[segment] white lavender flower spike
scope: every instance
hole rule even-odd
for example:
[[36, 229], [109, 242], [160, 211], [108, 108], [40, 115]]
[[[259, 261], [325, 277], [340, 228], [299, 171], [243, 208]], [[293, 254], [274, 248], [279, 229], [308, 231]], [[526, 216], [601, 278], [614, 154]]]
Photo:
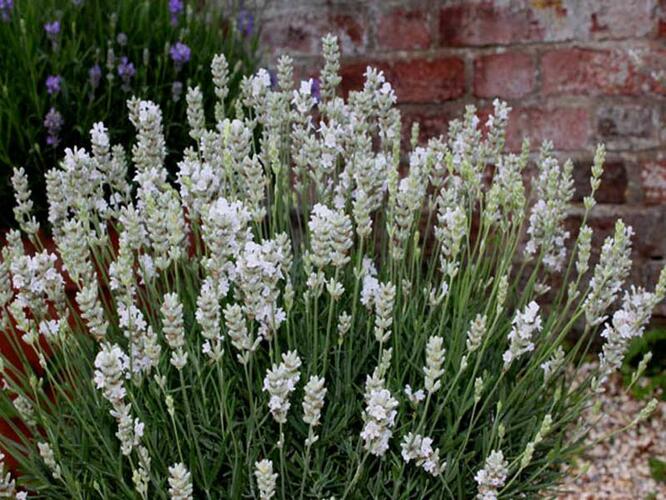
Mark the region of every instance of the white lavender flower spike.
[[273, 466], [272, 461], [265, 459], [255, 463], [255, 472], [254, 472], [258, 486], [261, 500], [270, 500], [275, 494], [276, 482], [278, 475], [277, 473], [273, 473]]
[[168, 481], [169, 485], [169, 494], [171, 500], [193, 500], [193, 489], [191, 481], [191, 475], [183, 463], [178, 463], [169, 467], [169, 477]]

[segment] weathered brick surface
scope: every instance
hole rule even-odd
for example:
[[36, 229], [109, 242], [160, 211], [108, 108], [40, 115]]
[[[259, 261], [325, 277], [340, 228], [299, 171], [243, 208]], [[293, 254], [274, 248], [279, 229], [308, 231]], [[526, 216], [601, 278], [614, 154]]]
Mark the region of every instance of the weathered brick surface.
[[633, 103], [625, 104], [617, 104], [611, 101], [610, 103], [601, 105], [597, 108], [596, 124], [599, 140], [604, 143], [609, 150], [645, 149], [657, 147], [660, 142], [659, 134], [660, 128], [657, 110], [653, 106]]
[[531, 10], [506, 4], [498, 5], [492, 2], [461, 2], [455, 5], [446, 6], [441, 9], [439, 21], [440, 43], [445, 46], [467, 46], [500, 45], [541, 40], [544, 36], [543, 28], [533, 14]]
[[498, 97], [508, 99], [521, 98], [532, 92], [536, 82], [536, 68], [533, 55], [523, 52], [510, 52], [484, 55], [475, 59], [474, 68], [474, 96], [485, 98]]
[[538, 106], [532, 107], [515, 107], [510, 114], [507, 132], [507, 145], [511, 151], [520, 151], [523, 138], [528, 137], [532, 145], [532, 149], [537, 149], [544, 140], [550, 140], [556, 149], [563, 151], [574, 151], [586, 148], [590, 142], [591, 133], [590, 117], [587, 109], [578, 107], [558, 107], [551, 109]]
[[649, 77], [641, 72], [631, 60], [626, 50], [618, 49], [599, 49], [573, 47], [549, 50], [544, 53], [541, 60], [542, 92], [547, 95], [638, 95], [649, 87], [644, 87]]
[[514, 0], [510, 1], [494, 0], [459, 0], [452, 2], [445, 2], [440, 11], [439, 27], [441, 43], [445, 45], [464, 46], [485, 46], [537, 42], [557, 42], [573, 40], [607, 40], [645, 37], [659, 29], [659, 20], [655, 13], [655, 0], [598, 0], [594, 1], [562, 0]]
[[419, 10], [407, 10], [399, 8], [380, 15], [377, 30], [377, 46], [383, 49], [390, 50], [403, 50], [426, 49], [432, 44], [432, 36], [427, 11]]
[[649, 286], [666, 257], [666, 28], [666, 0], [281, 0], [269, 3], [264, 13], [262, 37], [267, 51], [266, 63], [274, 64], [274, 55], [288, 50], [294, 57], [301, 76], [316, 77], [319, 66], [320, 36], [331, 31], [342, 40], [344, 91], [360, 87], [367, 64], [380, 66], [394, 86], [403, 115], [403, 138], [407, 141], [412, 122], [421, 123], [420, 140], [446, 133], [449, 119], [459, 116], [466, 105], [475, 103], [484, 117], [489, 111], [495, 96], [507, 100], [512, 108], [507, 147], [517, 152], [524, 136], [530, 136], [533, 152], [544, 138], [552, 141], [560, 158], [572, 157], [575, 167], [576, 202], [589, 192], [590, 167], [596, 142], [606, 143], [608, 159], [591, 221], [599, 242], [611, 231], [615, 217], [623, 217], [636, 228], [636, 280]]
[[387, 79], [393, 86], [400, 103], [414, 103], [441, 102], [462, 97], [465, 92], [464, 61], [457, 57], [439, 57], [437, 58], [419, 58], [404, 60], [374, 61], [364, 61], [343, 65], [341, 72], [344, 90], [361, 89], [363, 81], [363, 75], [369, 63], [383, 70]]
[[262, 26], [262, 42], [268, 50], [304, 55], [319, 55], [321, 51], [321, 37], [329, 32], [337, 35], [342, 48], [346, 54], [363, 53], [366, 47], [368, 34], [364, 11], [361, 7], [355, 14], [331, 11], [321, 15], [317, 12], [305, 10], [281, 13], [272, 18], [266, 20]]
[[607, 0], [603, 1], [583, 2], [589, 4], [589, 30], [595, 39], [619, 39], [644, 37], [650, 34], [654, 30], [658, 20], [654, 14], [655, 0]]

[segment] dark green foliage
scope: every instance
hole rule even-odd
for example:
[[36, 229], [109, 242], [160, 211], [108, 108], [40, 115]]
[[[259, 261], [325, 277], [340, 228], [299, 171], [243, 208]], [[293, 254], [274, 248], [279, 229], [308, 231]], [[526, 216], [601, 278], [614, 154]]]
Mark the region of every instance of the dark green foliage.
[[647, 379], [647, 384], [633, 384], [632, 389], [634, 396], [642, 399], [650, 397], [656, 393], [656, 397], [666, 400], [666, 329], [662, 328], [658, 328], [649, 331], [641, 338], [635, 339], [631, 344], [628, 351], [622, 371], [625, 382], [629, 383], [632, 375], [644, 355], [648, 352], [652, 352], [652, 358], [646, 368], [644, 375]]
[[[236, 9], [215, 7], [222, 2], [186, 2], [184, 11], [173, 25], [168, 0], [16, 0], [7, 22], [0, 21], [0, 227], [14, 226], [11, 208], [14, 204], [9, 180], [13, 166], [24, 166], [31, 182], [38, 218], [44, 222], [46, 211], [44, 173], [62, 159], [64, 147], [82, 146], [87, 143], [89, 130], [94, 123], [102, 119], [109, 129], [112, 140], [127, 144], [131, 138], [125, 101], [133, 94], [160, 104], [165, 119], [167, 143], [171, 149], [167, 160], [170, 172], [174, 173], [176, 157], [170, 153], [191, 144], [187, 131], [185, 95], [188, 85], [200, 85], [203, 91], [205, 109], [212, 109], [213, 98], [209, 67], [213, 55], [224, 52], [229, 63], [231, 74], [229, 102], [234, 99], [242, 75], [252, 73], [256, 63], [257, 34], [238, 33]], [[58, 147], [48, 145], [44, 119], [51, 107], [55, 108], [64, 119]], [[180, 41], [191, 48], [191, 59], [178, 71], [169, 54], [170, 46]], [[118, 70], [122, 56], [134, 65], [136, 74], [124, 90]], [[62, 79], [61, 90], [56, 96], [47, 93], [46, 80], [49, 75], [59, 75]], [[89, 71], [96, 63], [103, 73], [97, 90], [91, 86]], [[60, 33], [51, 40], [43, 26], [54, 21], [60, 22]], [[174, 82], [182, 82], [182, 95], [176, 103], [171, 90]], [[108, 59], [109, 49], [113, 51], [113, 62]]]

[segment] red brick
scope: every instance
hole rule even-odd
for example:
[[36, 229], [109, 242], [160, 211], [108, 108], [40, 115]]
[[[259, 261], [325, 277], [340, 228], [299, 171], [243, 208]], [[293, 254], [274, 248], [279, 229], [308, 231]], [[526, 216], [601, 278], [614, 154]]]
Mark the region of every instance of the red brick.
[[487, 97], [518, 98], [530, 93], [534, 89], [536, 69], [532, 57], [526, 53], [503, 53], [481, 56], [475, 60], [474, 71], [474, 92], [477, 97]]
[[321, 49], [321, 37], [328, 33], [332, 33], [337, 36], [343, 53], [348, 54], [358, 53], [364, 50], [367, 40], [367, 34], [364, 28], [365, 24], [362, 15], [354, 15], [331, 12], [326, 13], [314, 12], [301, 12], [293, 13], [289, 12], [278, 15], [265, 21], [262, 27], [262, 44], [275, 54], [281, 54], [286, 51], [319, 56]]
[[579, 107], [565, 107], [549, 109], [544, 107], [516, 108], [510, 114], [507, 130], [507, 147], [513, 151], [519, 151], [524, 137], [529, 137], [533, 151], [538, 149], [544, 140], [551, 140], [556, 150], [566, 151], [587, 149], [590, 144], [591, 133], [590, 118], [587, 109]]
[[361, 89], [364, 80], [363, 75], [368, 65], [376, 67], [384, 71], [387, 81], [391, 83], [395, 90], [399, 103], [417, 103], [442, 102], [463, 96], [465, 91], [464, 61], [457, 57], [442, 57], [433, 59], [416, 59], [392, 61], [365, 61], [342, 65], [341, 73], [343, 80], [342, 86], [344, 91]]
[[659, 204], [666, 203], [666, 160], [654, 160], [643, 163], [641, 170], [641, 186], [645, 202], [651, 204]]
[[573, 48], [563, 48], [549, 51], [543, 54], [541, 63], [542, 85], [543, 92], [548, 95], [559, 94], [612, 95], [636, 95], [642, 92], [643, 87], [647, 80], [647, 76], [639, 72], [631, 60], [627, 52], [611, 50], [600, 50]]
[[524, 10], [513, 11], [509, 8], [496, 6], [491, 2], [485, 2], [480, 4], [454, 5], [444, 7], [440, 12], [439, 26], [441, 44], [455, 46], [471, 45], [476, 46], [483, 45], [516, 43], [516, 42], [541, 39], [542, 31], [536, 20], [531, 17], [530, 11]]
[[658, 29], [659, 20], [653, 0], [623, 0], [579, 2], [580, 6], [572, 9], [567, 8], [574, 3], [563, 0], [459, 0], [440, 9], [440, 37], [443, 45], [464, 46], [502, 45], [540, 41], [550, 41], [635, 38], [646, 36]]
[[377, 43], [380, 49], [395, 50], [401, 50], [424, 49], [430, 46], [432, 38], [430, 29], [426, 13], [419, 11], [406, 11], [402, 9], [397, 9], [381, 16], [378, 23]]
[[646, 36], [652, 32], [658, 22], [654, 6], [654, 0], [615, 0], [603, 2], [590, 2], [590, 7], [594, 10], [590, 13], [589, 22], [589, 30], [594, 39], [612, 39], [635, 38]]

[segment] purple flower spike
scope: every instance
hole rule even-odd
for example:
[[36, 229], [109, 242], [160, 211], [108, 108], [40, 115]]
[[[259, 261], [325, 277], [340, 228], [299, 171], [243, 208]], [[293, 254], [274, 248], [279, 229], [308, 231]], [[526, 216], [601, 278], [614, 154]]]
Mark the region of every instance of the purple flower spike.
[[122, 80], [123, 84], [121, 88], [125, 91], [129, 91], [130, 87], [131, 79], [136, 75], [136, 70], [134, 65], [126, 56], [120, 57], [120, 62], [117, 69], [118, 74]]
[[171, 24], [175, 27], [178, 23], [178, 18], [184, 10], [184, 5], [183, 0], [169, 0], [169, 11], [171, 15]]
[[46, 129], [47, 133], [46, 143], [56, 148], [60, 141], [59, 135], [64, 123], [63, 117], [55, 108], [51, 107], [45, 117], [43, 124]]
[[312, 81], [311, 88], [311, 95], [315, 100], [317, 103], [320, 102], [321, 98], [320, 82], [318, 78], [314, 78]]
[[128, 41], [128, 38], [126, 34], [122, 32], [118, 34], [116, 38], [117, 43], [122, 47], [126, 46]]
[[185, 44], [181, 42], [178, 42], [170, 48], [170, 55], [176, 67], [176, 70], [179, 71], [185, 63], [189, 61], [191, 57], [191, 49]]
[[89, 69], [89, 81], [91, 86], [94, 90], [98, 88], [101, 80], [102, 74], [101, 68], [97, 63]]
[[52, 45], [52, 49], [57, 52], [58, 46], [58, 35], [60, 34], [61, 28], [60, 22], [56, 20], [52, 22], [44, 24], [43, 26], [48, 38]]
[[13, 0], [0, 0], [0, 19], [4, 22], [9, 22], [11, 18], [11, 13], [13, 9]]
[[174, 81], [172, 84], [172, 100], [177, 103], [180, 99], [182, 95], [183, 89], [183, 83], [180, 81]]
[[248, 37], [253, 33], [254, 27], [254, 17], [252, 13], [246, 9], [241, 9], [238, 14], [237, 19], [237, 29], [243, 36]]
[[46, 84], [47, 92], [51, 95], [56, 95], [60, 92], [61, 88], [62, 78], [58, 75], [49, 75], [46, 80]]
[[44, 30], [49, 38], [51, 39], [55, 39], [60, 32], [61, 28], [60, 22], [56, 20], [52, 22], [43, 24]]

